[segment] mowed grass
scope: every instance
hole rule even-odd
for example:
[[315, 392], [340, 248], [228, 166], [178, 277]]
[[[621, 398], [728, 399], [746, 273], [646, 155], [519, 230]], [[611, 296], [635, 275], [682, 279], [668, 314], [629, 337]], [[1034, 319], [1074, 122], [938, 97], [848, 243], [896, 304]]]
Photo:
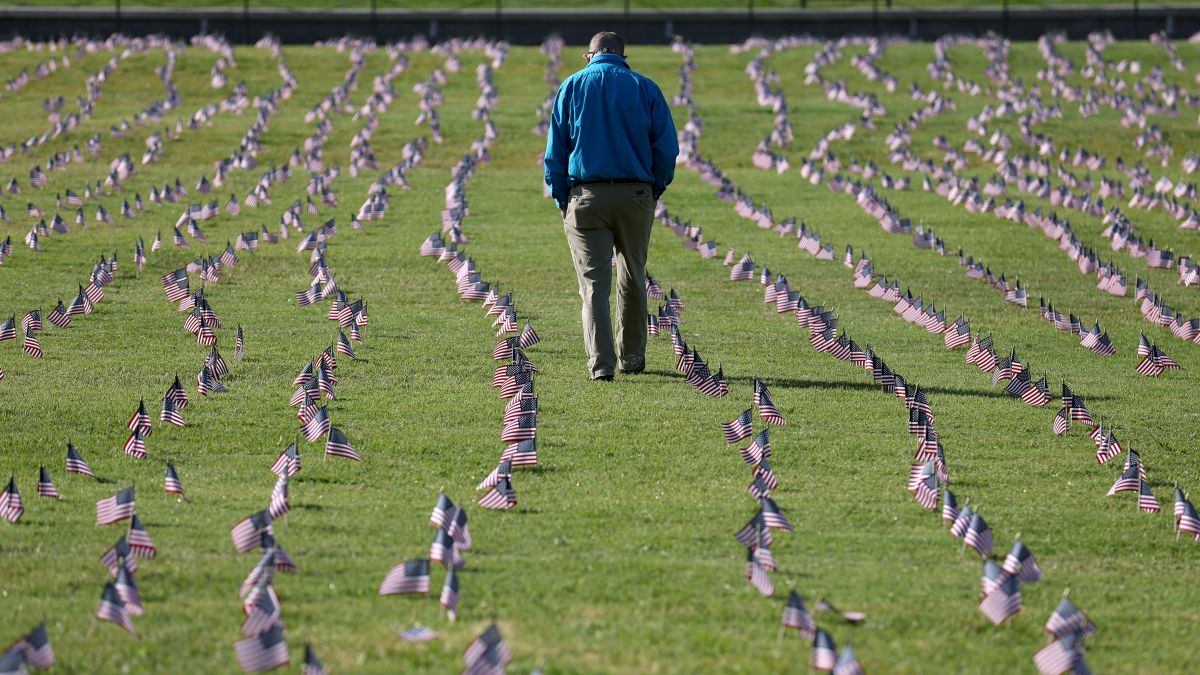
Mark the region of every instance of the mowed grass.
[[[1104, 497], [1120, 467], [1098, 467], [1078, 425], [1063, 439], [1049, 435], [1053, 410], [1032, 409], [998, 392], [978, 371], [851, 285], [848, 272], [740, 219], [695, 176], [681, 169], [664, 202], [726, 246], [752, 251], [813, 302], [832, 306], [851, 335], [930, 393], [956, 493], [989, 520], [1002, 554], [1018, 531], [1048, 576], [1022, 589], [1025, 610], [998, 629], [977, 610], [981, 562], [902, 489], [914, 447], [901, 403], [873, 389], [866, 374], [811, 351], [804, 333], [763, 305], [758, 284], [728, 282], [726, 269], [686, 251], [668, 230], [655, 226], [649, 271], [687, 303], [685, 338], [732, 379], [729, 398], [707, 400], [682, 382], [666, 339], [651, 341], [648, 374], [607, 385], [586, 382], [574, 278], [556, 210], [542, 199], [534, 111], [546, 94], [544, 56], [520, 47], [497, 72], [499, 141], [469, 187], [468, 250], [487, 279], [502, 284], [544, 339], [529, 352], [538, 367], [540, 467], [514, 476], [520, 506], [504, 514], [472, 507], [473, 489], [498, 458], [502, 403], [491, 388], [493, 335], [478, 305], [459, 301], [445, 266], [415, 255], [420, 242], [437, 228], [449, 171], [483, 129], [469, 114], [479, 92], [471, 72], [484, 56], [469, 52], [444, 89], [443, 134], [380, 221], [358, 234], [347, 226], [374, 175], [342, 176], [333, 186], [342, 203], [305, 226], [338, 219], [327, 257], [341, 288], [369, 302], [370, 318], [357, 363], [342, 359], [331, 417], [365, 458], [362, 464], [320, 459], [320, 446], [302, 443], [304, 470], [292, 483], [293, 512], [275, 530], [303, 573], [276, 577], [294, 664], [307, 640], [334, 672], [447, 672], [461, 667], [460, 651], [490, 620], [499, 620], [520, 672], [794, 672], [808, 669], [809, 645], [777, 628], [787, 589], [868, 614], [856, 628], [816, 615], [838, 644], [852, 643], [867, 672], [1030, 672], [1045, 620], [1066, 588], [1099, 627], [1086, 657], [1096, 672], [1189, 672], [1197, 669], [1197, 546], [1175, 540], [1169, 513], [1172, 483], [1197, 487], [1196, 349], [1143, 322], [1132, 301], [1100, 294], [1038, 231], [965, 212], [921, 191], [888, 195], [903, 211], [1056, 303], [1106, 327], [1119, 351], [1104, 360], [978, 283], [967, 283], [958, 265], [883, 232], [846, 196], [749, 166], [753, 145], [771, 129], [771, 113], [755, 105], [743, 56], [716, 45], [698, 50], [695, 94], [705, 125], [700, 149], [779, 216], [796, 215], [841, 247], [866, 247], [878, 265], [1012, 346], [1037, 373], [1065, 380], [1142, 455], [1165, 513], [1139, 514], [1130, 496]], [[106, 136], [102, 156], [53, 174], [47, 190], [0, 198], [16, 223], [0, 225], [19, 249], [0, 269], [0, 317], [69, 300], [101, 254], [119, 251], [122, 269], [95, 314], [44, 332], [45, 359], [28, 359], [16, 342], [0, 343], [0, 471], [15, 473], [28, 509], [20, 525], [0, 525], [0, 590], [8, 640], [45, 618], [63, 672], [235, 672], [241, 610], [237, 589], [256, 557], [235, 554], [227, 530], [266, 503], [274, 480], [267, 468], [298, 427], [288, 400], [294, 373], [337, 335], [321, 305], [299, 309], [293, 294], [307, 287], [308, 260], [289, 240], [247, 256], [206, 292], [221, 321], [230, 392], [188, 406], [185, 428], [156, 429], [143, 462], [122, 455], [126, 421], [143, 396], [152, 411], [177, 372], [191, 392], [204, 355], [159, 287], [158, 276], [263, 224], [275, 230], [280, 212], [304, 190], [301, 174], [271, 192], [274, 204], [201, 224], [211, 243], [182, 251], [169, 246], [174, 206], [48, 238], [40, 255], [20, 247], [30, 199], [52, 212], [54, 192], [103, 177], [108, 160], [124, 150], [140, 156], [143, 129], [123, 140], [107, 138], [108, 126], [162, 97], [158, 49], [122, 64], [85, 127], [35, 153], [38, 161], [99, 131]], [[764, 599], [744, 581], [744, 552], [731, 536], [754, 511], [747, 470], [717, 428], [749, 405], [752, 377], [765, 378], [789, 424], [772, 432], [778, 501], [797, 529], [775, 539], [777, 599]], [[141, 517], [161, 551], [137, 575], [147, 613], [136, 620], [139, 639], [91, 618], [107, 573], [97, 558], [124, 530], [94, 525], [94, 501], [136, 483]], [[450, 625], [437, 609], [438, 570], [430, 598], [377, 596], [378, 585], [394, 563], [429, 554], [428, 515], [440, 488], [468, 508], [475, 544], [463, 573], [459, 622]], [[300, 87], [272, 119], [259, 159], [263, 167], [282, 162], [312, 131], [303, 114], [343, 78], [347, 56], [328, 49], [286, 48]], [[129, 193], [179, 177], [190, 186], [233, 150], [252, 117], [222, 114], [129, 179]], [[774, 55], [796, 126], [793, 165], [830, 129], [858, 115], [801, 83], [810, 48]], [[0, 100], [6, 143], [47, 129], [41, 100], [63, 92], [70, 100], [108, 55], [96, 55]], [[371, 143], [383, 167], [398, 162], [401, 145], [420, 134], [413, 83], [425, 79], [442, 59], [417, 53]], [[1045, 127], [1060, 142], [1131, 159], [1133, 131], [1120, 128], [1111, 112], [1086, 121], [1064, 104], [1066, 117]], [[184, 115], [227, 94], [207, 85], [214, 54], [190, 48], [176, 68]], [[884, 164], [883, 136], [918, 104], [880, 91], [889, 115], [834, 152]], [[924, 124], [913, 147], [927, 155], [937, 133], [961, 144], [967, 119], [989, 101], [952, 93], [959, 109]], [[266, 51], [239, 47], [230, 82], [245, 81], [254, 96], [280, 84]], [[1133, 374], [1138, 333], [1144, 330], [1186, 368], [1156, 381]], [[931, 45], [891, 47], [880, 67], [927, 88]], [[630, 62], [673, 94], [680, 60], [666, 48], [631, 47]], [[1200, 247], [1161, 213], [1132, 212], [1139, 229], [1184, 253]], [[1200, 312], [1197, 290], [1173, 286], [1173, 272], [1149, 272], [1154, 285], [1190, 317]], [[350, 139], [362, 123], [336, 115], [325, 162], [347, 164]], [[139, 276], [131, 265], [132, 244], [162, 230], [169, 243]], [[1186, 112], [1177, 119], [1156, 118], [1182, 155], [1195, 144], [1194, 118]], [[1031, 44], [1016, 44], [1011, 55], [1012, 73], [1030, 83], [1043, 63]], [[63, 474], [67, 439], [74, 442], [104, 481]], [[961, 76], [983, 80], [983, 54], [966, 46], [951, 53]], [[1115, 44], [1106, 55], [1167, 64], [1161, 47]], [[34, 496], [38, 464], [47, 465], [66, 500], [58, 504]], [[372, 53], [351, 102], [360, 104], [389, 62]], [[166, 460], [178, 467], [190, 503], [160, 494]], [[408, 646], [396, 633], [419, 622], [442, 633], [436, 642]], [[873, 88], [848, 64], [852, 49], [825, 76], [845, 79], [854, 90]], [[235, 173], [215, 197], [243, 196], [261, 170]], [[1178, 45], [1190, 72], [1167, 77], [1188, 86], [1200, 47]], [[1099, 222], [1072, 215], [1082, 238], [1099, 246]], [[247, 360], [232, 360], [233, 327], [246, 329]], [[24, 180], [33, 159], [19, 155], [0, 170]], [[34, 55], [14, 54], [1, 61], [13, 74]], [[1145, 276], [1145, 266], [1121, 255], [1121, 266]], [[1081, 45], [1061, 49], [1082, 62]]]

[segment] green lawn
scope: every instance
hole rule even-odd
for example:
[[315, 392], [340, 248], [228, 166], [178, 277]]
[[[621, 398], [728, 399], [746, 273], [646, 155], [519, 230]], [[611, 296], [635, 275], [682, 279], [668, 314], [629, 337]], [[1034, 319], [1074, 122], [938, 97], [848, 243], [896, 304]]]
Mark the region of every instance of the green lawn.
[[[1098, 466], [1078, 425], [1065, 437], [1050, 436], [1053, 410], [1034, 409], [1002, 394], [963, 358], [854, 287], [842, 264], [820, 262], [739, 217], [693, 174], [681, 168], [664, 203], [727, 247], [750, 251], [815, 303], [831, 305], [850, 334], [930, 393], [956, 493], [988, 518], [1002, 556], [1018, 531], [1048, 576], [1022, 589], [1025, 610], [997, 629], [977, 610], [981, 562], [903, 490], [914, 448], [902, 404], [871, 386], [869, 375], [813, 352], [803, 331], [762, 304], [758, 284], [728, 282], [728, 270], [689, 251], [665, 228], [655, 227], [649, 270], [685, 300], [685, 338], [731, 377], [729, 398], [705, 399], [683, 383], [666, 338], [650, 343], [647, 374], [605, 385], [585, 381], [575, 280], [555, 210], [542, 198], [534, 113], [546, 94], [544, 55], [517, 47], [497, 73], [499, 140], [469, 186], [468, 249], [486, 278], [509, 290], [544, 340], [528, 352], [538, 367], [540, 468], [517, 470], [518, 508], [496, 513], [473, 506], [474, 487], [497, 461], [502, 404], [491, 387], [493, 334], [478, 304], [458, 301], [451, 273], [416, 250], [437, 228], [450, 171], [483, 129], [469, 114], [478, 95], [473, 51], [444, 87], [443, 135], [379, 222], [348, 228], [375, 175], [343, 176], [333, 185], [341, 203], [305, 225], [338, 219], [327, 259], [342, 288], [371, 307], [358, 362], [341, 361], [331, 416], [365, 461], [319, 460], [319, 445], [301, 444], [305, 470], [291, 483], [293, 510], [276, 534], [303, 572], [276, 578], [295, 669], [307, 640], [333, 672], [453, 672], [468, 641], [495, 618], [513, 651], [512, 672], [794, 672], [808, 670], [809, 645], [777, 628], [787, 588], [868, 614], [857, 628], [815, 615], [839, 645], [852, 643], [866, 672], [1030, 672], [1045, 621], [1065, 589], [1100, 628], [1087, 644], [1094, 672], [1196, 672], [1198, 545], [1175, 539], [1170, 517], [1172, 483], [1197, 490], [1200, 418], [1195, 405], [1200, 352], [1141, 319], [1132, 300], [1105, 296], [1038, 231], [967, 212], [921, 190], [886, 195], [904, 212], [1060, 305], [1107, 328], [1119, 355], [1101, 359], [979, 283], [966, 283], [958, 265], [884, 232], [847, 197], [801, 180], [795, 168], [824, 133], [859, 114], [802, 82], [813, 47], [773, 55], [796, 129], [790, 174], [754, 170], [750, 154], [772, 125], [743, 71], [749, 56], [717, 46], [698, 49], [695, 95], [705, 125], [700, 150], [778, 216], [796, 215], [836, 245], [867, 249], [878, 267], [990, 332], [1056, 385], [1063, 378], [1141, 454], [1164, 512], [1139, 514], [1131, 496], [1104, 497], [1120, 466]], [[0, 645], [45, 618], [62, 672], [235, 672], [240, 621], [238, 586], [256, 560], [233, 551], [228, 528], [267, 502], [274, 480], [267, 467], [296, 433], [290, 383], [299, 368], [336, 336], [326, 305], [298, 309], [293, 294], [308, 286], [308, 256], [295, 253], [296, 238], [248, 255], [206, 293], [221, 322], [229, 392], [188, 406], [186, 428], [156, 428], [142, 462], [122, 455], [126, 421], [143, 396], [152, 410], [177, 372], [191, 393], [202, 356], [157, 278], [249, 229], [276, 228], [280, 211], [303, 193], [303, 174], [272, 190], [273, 205], [202, 223], [210, 243], [182, 251], [169, 245], [177, 207], [155, 208], [131, 222], [116, 215], [120, 197], [104, 200], [118, 221], [47, 238], [39, 255], [22, 247], [29, 200], [53, 213], [53, 193], [104, 177], [108, 160], [125, 151], [139, 158], [146, 129], [112, 140], [106, 130], [163, 95], [153, 71], [164, 55], [156, 50], [129, 58], [109, 80], [93, 118], [72, 134], [0, 166], [3, 182], [99, 131], [103, 154], [51, 176], [48, 189], [0, 197], [14, 224], [0, 223], [18, 250], [0, 268], [0, 318], [70, 299], [98, 256], [119, 250], [122, 268], [95, 314], [43, 334], [44, 360], [26, 358], [17, 342], [0, 343], [0, 471], [15, 473], [28, 510], [19, 525], [0, 524], [0, 595], [6, 618]], [[772, 430], [778, 501], [797, 531], [775, 537], [777, 598], [764, 599], [744, 581], [744, 551], [731, 536], [754, 511], [746, 468], [717, 428], [749, 405], [753, 377], [765, 378], [789, 426]], [[93, 503], [136, 482], [141, 517], [161, 552], [137, 574], [147, 614], [135, 620], [140, 638], [91, 619], [108, 573], [97, 559], [122, 527], [95, 527]], [[378, 597], [378, 586], [394, 563], [428, 554], [428, 516], [440, 488], [468, 508], [475, 544], [461, 577], [460, 621], [450, 625], [437, 610], [438, 570], [430, 598]], [[303, 115], [345, 76], [347, 55], [330, 49], [286, 48], [300, 87], [270, 121], [256, 171], [236, 172], [216, 196], [244, 195], [265, 167], [281, 162], [313, 132]], [[883, 136], [918, 106], [905, 93], [911, 79], [929, 89], [930, 44], [892, 46], [878, 65], [899, 77], [899, 93], [889, 95], [849, 65], [855, 46], [823, 75], [878, 92], [888, 111], [877, 129], [833, 146], [839, 157], [886, 162]], [[188, 185], [235, 149], [254, 113], [219, 115], [128, 180], [129, 193], [179, 177]], [[41, 101], [63, 92], [70, 102], [109, 55], [98, 54], [0, 99], [4, 144], [47, 130]], [[371, 140], [382, 167], [397, 163], [402, 144], [422, 134], [413, 87], [443, 61], [423, 52], [396, 82], [398, 97]], [[1038, 128], [1071, 148], [1082, 142], [1111, 159], [1137, 155], [1113, 111], [1085, 120], [1064, 102], [1064, 118]], [[192, 47], [177, 62], [181, 117], [228, 94], [207, 84], [215, 54]], [[959, 109], [928, 121], [913, 137], [915, 152], [941, 157], [929, 142], [940, 133], [961, 145], [967, 118], [995, 100], [952, 93]], [[228, 78], [258, 96], [279, 85], [274, 59], [264, 50], [241, 46]], [[1176, 74], [1157, 45], [1117, 43], [1104, 56], [1164, 64], [1168, 80], [1193, 88], [1200, 45], [1177, 45], [1189, 72]], [[1200, 241], [1160, 211], [1128, 210], [1141, 231], [1181, 253], [1197, 253]], [[667, 48], [630, 47], [630, 63], [674, 94], [681, 59]], [[1122, 268], [1146, 276], [1186, 317], [1200, 314], [1199, 292], [1118, 253]], [[1143, 330], [1185, 368], [1158, 380], [1136, 376], [1134, 349]], [[1151, 118], [1176, 145], [1169, 176], [1197, 141], [1194, 111], [1184, 107], [1179, 118]], [[338, 114], [325, 149], [326, 163], [347, 165], [350, 140], [363, 123]], [[1044, 64], [1034, 44], [1013, 44], [1010, 69], [1029, 84]], [[350, 101], [358, 106], [390, 63], [382, 50], [371, 53]], [[134, 242], [163, 230], [166, 245], [138, 275], [130, 260]], [[959, 75], [983, 81], [984, 54], [971, 46], [951, 51]], [[67, 439], [79, 447], [103, 483], [63, 473]], [[163, 462], [173, 461], [192, 501], [182, 504], [161, 494]], [[39, 463], [48, 466], [65, 501], [40, 500], [33, 491]], [[413, 647], [396, 634], [418, 622], [442, 633], [440, 640]], [[19, 51], [0, 58], [5, 80], [46, 55]], [[1088, 245], [1103, 246], [1098, 219], [1070, 216]], [[233, 361], [232, 330], [245, 328], [247, 359]], [[578, 45], [565, 48], [566, 73], [577, 66]], [[1082, 64], [1081, 42], [1059, 48]], [[999, 123], [1020, 142], [1015, 115]]]

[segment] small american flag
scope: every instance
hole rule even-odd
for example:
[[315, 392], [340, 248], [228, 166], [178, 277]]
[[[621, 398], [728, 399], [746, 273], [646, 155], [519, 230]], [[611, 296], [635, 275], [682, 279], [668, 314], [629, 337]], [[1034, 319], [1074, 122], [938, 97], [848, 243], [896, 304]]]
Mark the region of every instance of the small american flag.
[[1085, 635], [1095, 632], [1096, 628], [1087, 617], [1065, 594], [1045, 624], [1045, 631], [1059, 638], [1080, 633]]
[[993, 536], [987, 524], [984, 520], [978, 513], [974, 513], [967, 528], [964, 536], [966, 545], [974, 549], [984, 558], [989, 557], [993, 551]]
[[48, 471], [44, 466], [40, 466], [39, 479], [37, 487], [37, 494], [42, 497], [62, 500], [62, 498], [59, 494], [54, 484]]
[[408, 594], [423, 594], [428, 593], [430, 586], [430, 559], [413, 559], [404, 562], [394, 567], [385, 578], [379, 590], [379, 595]]
[[5, 490], [0, 495], [0, 516], [14, 523], [18, 522], [24, 513], [24, 509], [23, 502], [15, 483], [15, 477], [11, 477]]
[[451, 621], [455, 621], [457, 616], [457, 610], [460, 594], [459, 578], [456, 571], [451, 569], [446, 576], [439, 600], [440, 605], [446, 609], [448, 616]]
[[798, 630], [803, 637], [811, 640], [814, 636], [816, 628], [812, 617], [807, 610], [800, 595], [796, 591], [792, 590], [786, 603], [782, 618], [782, 627]]
[[153, 543], [138, 516], [134, 514], [131, 521], [130, 530], [127, 541], [128, 545], [135, 556], [146, 558], [152, 558], [156, 556], [157, 552], [157, 548]]
[[281, 452], [271, 467], [271, 471], [278, 475], [285, 475], [289, 477], [298, 473], [301, 469], [300, 459], [296, 442], [291, 444]]
[[117, 624], [132, 634], [137, 634], [121, 597], [113, 583], [107, 583], [104, 588], [95, 616], [99, 619]]
[[1030, 583], [1038, 581], [1043, 577], [1043, 573], [1031, 553], [1022, 541], [1018, 539], [1013, 544], [1003, 563], [1003, 569], [1007, 574], [1015, 576], [1023, 583]]
[[140, 595], [133, 575], [123, 560], [119, 562], [114, 586], [126, 610], [130, 616], [141, 616], [145, 613], [140, 600]]
[[443, 492], [441, 492], [430, 516], [430, 524], [435, 527], [446, 528], [453, 521], [458, 509], [447, 495]]
[[55, 657], [44, 623], [40, 623], [24, 637], [24, 653], [26, 661], [31, 667], [38, 669], [48, 669], [55, 664]]
[[760, 380], [755, 377], [754, 384], [754, 403], [758, 410], [758, 413], [761, 419], [768, 424], [781, 426], [786, 425], [786, 421], [774, 405], [766, 385]]
[[836, 663], [837, 658], [836, 651], [836, 647], [832, 639], [825, 630], [817, 628], [813, 640], [813, 648], [811, 660], [811, 666], [814, 670], [825, 671], [832, 671]]
[[305, 644], [305, 656], [301, 675], [325, 675], [326, 672], [323, 665], [318, 659], [310, 644]]
[[280, 623], [276, 623], [265, 631], [254, 636], [235, 642], [234, 647], [240, 665], [245, 672], [264, 672], [287, 664], [289, 660], [283, 627]]
[[833, 675], [863, 675], [863, 672], [854, 652], [850, 645], [846, 643], [843, 647], [833, 668]]
[[495, 484], [478, 502], [481, 507], [490, 509], [505, 510], [511, 509], [517, 505], [517, 499], [510, 477], [500, 476]]
[[978, 608], [997, 626], [1002, 623], [1021, 609], [1020, 583], [1017, 577], [1010, 576], [1001, 581], [997, 588], [985, 597]]
[[96, 525], [101, 526], [118, 522], [132, 517], [135, 509], [135, 491], [133, 486], [120, 491], [110, 498], [100, 500], [96, 502]]
[[240, 520], [231, 530], [231, 537], [236, 549], [240, 554], [252, 550], [260, 544], [262, 534], [271, 532], [271, 518], [268, 511], [264, 510]]
[[[327, 455], [337, 456], [346, 458], [361, 462], [361, 458], [350, 444], [344, 433], [339, 428], [328, 427], [328, 436], [325, 451]], [[320, 410], [324, 411], [325, 407]]]
[[746, 574], [748, 582], [763, 595], [770, 598], [774, 593], [774, 586], [767, 571], [759, 562], [756, 558], [753, 550], [747, 550]]
[[730, 422], [721, 424], [721, 428], [727, 443], [736, 443], [751, 436], [753, 432], [751, 423], [752, 415], [752, 409], [747, 409], [736, 418]]
[[505, 666], [511, 659], [511, 653], [502, 637], [497, 625], [493, 623], [486, 629], [464, 650], [463, 658], [467, 665], [466, 673], [472, 675], [482, 675], [486, 673], [496, 673], [503, 672]]
[[1091, 671], [1085, 668], [1080, 668], [1083, 653], [1081, 644], [1084, 634], [1080, 633], [1067, 633], [1037, 652], [1033, 658], [1035, 665], [1041, 675], [1060, 675], [1064, 673], [1084, 673]]

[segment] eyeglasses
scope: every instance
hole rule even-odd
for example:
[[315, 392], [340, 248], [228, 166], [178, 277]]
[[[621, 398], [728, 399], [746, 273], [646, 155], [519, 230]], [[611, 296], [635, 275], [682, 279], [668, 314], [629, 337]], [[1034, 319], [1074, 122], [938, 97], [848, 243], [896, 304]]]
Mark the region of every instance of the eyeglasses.
[[590, 51], [582, 55], [585, 61], [590, 61], [595, 55], [600, 54], [616, 54], [616, 52], [606, 48], [595, 51]]

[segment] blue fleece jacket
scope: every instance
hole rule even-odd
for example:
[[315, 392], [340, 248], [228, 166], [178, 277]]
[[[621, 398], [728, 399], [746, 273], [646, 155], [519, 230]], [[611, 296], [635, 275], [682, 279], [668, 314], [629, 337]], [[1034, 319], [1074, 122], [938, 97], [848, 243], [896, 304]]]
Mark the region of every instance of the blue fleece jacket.
[[570, 190], [575, 184], [610, 179], [638, 179], [651, 184], [657, 198], [673, 180], [676, 157], [679, 151], [675, 128], [669, 107], [660, 89], [652, 80], [631, 70], [623, 57], [613, 54], [596, 54], [586, 67], [567, 78], [561, 85], [553, 108], [545, 155], [545, 180], [558, 207], [566, 208]]

